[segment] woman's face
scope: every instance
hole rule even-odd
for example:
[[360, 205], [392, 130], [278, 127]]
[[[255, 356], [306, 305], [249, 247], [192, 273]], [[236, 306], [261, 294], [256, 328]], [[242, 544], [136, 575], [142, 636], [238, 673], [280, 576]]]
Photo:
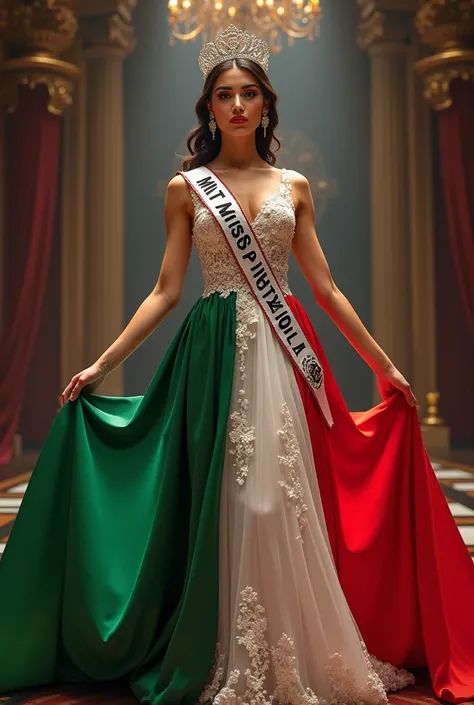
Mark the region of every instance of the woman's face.
[[246, 69], [232, 68], [221, 73], [217, 78], [212, 89], [211, 101], [208, 107], [213, 112], [218, 126], [222, 133], [232, 136], [238, 136], [247, 135], [255, 132], [261, 122], [262, 112], [267, 103], [254, 75]]

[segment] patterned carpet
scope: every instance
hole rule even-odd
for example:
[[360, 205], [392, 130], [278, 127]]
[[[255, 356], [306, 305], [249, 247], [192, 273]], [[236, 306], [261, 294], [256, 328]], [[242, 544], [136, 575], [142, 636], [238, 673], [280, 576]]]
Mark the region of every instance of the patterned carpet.
[[[108, 684], [103, 686], [60, 686], [34, 689], [23, 692], [0, 696], [0, 703], [11, 705], [85, 705], [136, 705], [137, 701], [125, 685]], [[433, 467], [450, 507], [453, 516], [465, 543], [474, 560], [474, 467], [448, 461], [433, 459]], [[0, 556], [3, 551], [31, 476], [31, 472], [22, 472], [0, 481]], [[420, 673], [417, 677], [417, 686], [389, 696], [389, 701], [395, 705], [428, 705], [439, 702], [432, 693], [426, 674]]]

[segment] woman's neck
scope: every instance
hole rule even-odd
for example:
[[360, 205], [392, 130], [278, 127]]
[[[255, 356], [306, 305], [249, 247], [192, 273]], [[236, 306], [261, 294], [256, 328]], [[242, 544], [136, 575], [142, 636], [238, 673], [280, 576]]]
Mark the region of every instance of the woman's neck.
[[252, 168], [261, 167], [267, 163], [259, 156], [255, 143], [255, 135], [252, 134], [247, 137], [233, 138], [229, 138], [225, 135], [222, 135], [222, 144], [218, 155], [213, 162], [213, 167], [223, 170], [231, 169], [236, 170], [246, 170]]

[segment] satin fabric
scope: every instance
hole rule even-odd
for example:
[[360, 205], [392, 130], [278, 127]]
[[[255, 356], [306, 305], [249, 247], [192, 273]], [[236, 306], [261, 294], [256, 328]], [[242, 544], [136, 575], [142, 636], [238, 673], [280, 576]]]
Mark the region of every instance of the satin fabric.
[[400, 392], [364, 413], [349, 413], [310, 320], [296, 297], [290, 296], [285, 299], [320, 358], [325, 374], [325, 381], [335, 423], [333, 429], [328, 429], [312, 394], [299, 372], [295, 369], [309, 427], [326, 521], [340, 582], [369, 651], [385, 662], [409, 668], [428, 666], [437, 697], [456, 703], [474, 697], [474, 565], [455, 523], [423, 445], [416, 409], [409, 406]]
[[[81, 681], [126, 678], [142, 702], [195, 704], [206, 683], [213, 659], [218, 625], [220, 495], [232, 391], [237, 329], [234, 299], [215, 296], [199, 300], [186, 318], [143, 397], [120, 398], [86, 395], [61, 409], [45, 442], [0, 565], [0, 692], [63, 680]], [[474, 695], [473, 643], [474, 611], [468, 607], [474, 593], [474, 569], [423, 448], [416, 412], [398, 394], [366, 413], [349, 414], [307, 316], [295, 298], [286, 298], [324, 365], [335, 426], [329, 430], [306, 383], [295, 373], [304, 407], [328, 532], [342, 588], [369, 651], [380, 659], [404, 667], [428, 665], [437, 695], [458, 703]]]
[[62, 407], [52, 427], [35, 468], [0, 565], [0, 692], [58, 681], [84, 681], [126, 678], [142, 702], [194, 705], [205, 684], [213, 661], [218, 623], [218, 570], [220, 493], [235, 354], [235, 305], [217, 296], [199, 300], [184, 321], [143, 397], [115, 398], [88, 394]]

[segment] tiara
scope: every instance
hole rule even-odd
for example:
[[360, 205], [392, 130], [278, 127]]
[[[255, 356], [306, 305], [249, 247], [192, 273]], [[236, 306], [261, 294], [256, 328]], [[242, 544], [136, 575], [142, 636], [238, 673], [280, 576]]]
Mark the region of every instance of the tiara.
[[213, 68], [227, 60], [242, 58], [248, 59], [253, 61], [259, 65], [266, 73], [268, 71], [269, 55], [269, 48], [266, 42], [257, 36], [242, 30], [231, 24], [227, 29], [222, 32], [216, 37], [214, 42], [209, 42], [204, 45], [199, 55], [198, 64], [206, 79]]

